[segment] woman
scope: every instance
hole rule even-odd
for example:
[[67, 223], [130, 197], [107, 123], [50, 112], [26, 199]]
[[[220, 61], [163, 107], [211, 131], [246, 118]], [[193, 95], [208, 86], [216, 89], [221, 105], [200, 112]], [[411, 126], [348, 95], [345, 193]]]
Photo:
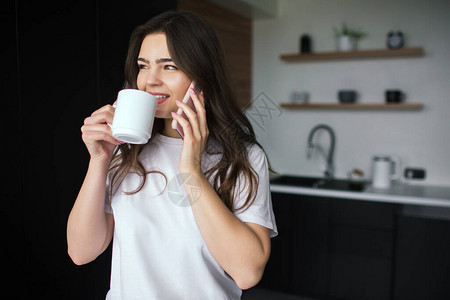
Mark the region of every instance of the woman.
[[[270, 251], [270, 238], [277, 234], [270, 196], [268, 172], [269, 165], [261, 146], [257, 143], [251, 124], [239, 109], [231, 91], [221, 48], [213, 30], [197, 15], [190, 12], [166, 12], [137, 27], [131, 37], [125, 68], [125, 87], [138, 89], [157, 95], [158, 101], [152, 136], [147, 145], [128, 145], [114, 139], [107, 123], [112, 123], [115, 108], [108, 104], [85, 119], [82, 129], [82, 138], [90, 154], [90, 160], [86, 177], [68, 219], [67, 232], [69, 255], [76, 264], [84, 264], [93, 260], [106, 249], [113, 237], [111, 286], [106, 299], [239, 299], [243, 290], [252, 287], [261, 279]], [[182, 99], [192, 81], [196, 88], [189, 90], [197, 112], [177, 100]], [[178, 200], [184, 191], [175, 194], [177, 178], [182, 181], [189, 205], [182, 205]], [[180, 138], [171, 125], [174, 119], [183, 127], [184, 139]], [[180, 108], [185, 112], [187, 119], [175, 113]]]

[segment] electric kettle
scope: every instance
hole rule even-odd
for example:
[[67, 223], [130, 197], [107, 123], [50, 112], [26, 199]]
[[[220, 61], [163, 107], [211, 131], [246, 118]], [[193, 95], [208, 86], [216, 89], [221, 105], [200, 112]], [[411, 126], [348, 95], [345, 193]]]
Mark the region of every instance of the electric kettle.
[[400, 164], [401, 162], [399, 157], [395, 156], [374, 156], [372, 164], [372, 187], [376, 188], [385, 189], [389, 188], [392, 180], [396, 180], [400, 179], [401, 174], [400, 169]]

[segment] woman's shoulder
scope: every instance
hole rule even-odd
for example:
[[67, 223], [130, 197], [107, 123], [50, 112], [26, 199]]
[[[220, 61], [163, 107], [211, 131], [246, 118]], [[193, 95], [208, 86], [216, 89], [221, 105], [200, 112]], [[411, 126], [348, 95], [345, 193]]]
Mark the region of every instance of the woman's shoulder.
[[249, 145], [248, 144], [247, 148], [249, 155], [260, 156], [265, 156], [265, 153], [262, 147], [256, 143], [253, 144]]
[[255, 144], [250, 145], [248, 148], [248, 159], [251, 165], [255, 167], [256, 166], [262, 166], [266, 164], [267, 164], [267, 159], [266, 154], [263, 148], [259, 145], [255, 143]]

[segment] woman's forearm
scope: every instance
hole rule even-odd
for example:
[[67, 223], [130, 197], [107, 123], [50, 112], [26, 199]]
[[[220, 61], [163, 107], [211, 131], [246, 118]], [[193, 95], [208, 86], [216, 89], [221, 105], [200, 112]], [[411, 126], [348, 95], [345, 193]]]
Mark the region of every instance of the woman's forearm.
[[103, 252], [110, 240], [112, 235], [112, 225], [111, 223], [112, 215], [108, 216], [105, 212], [104, 203], [106, 188], [106, 180], [109, 164], [102, 161], [90, 160], [89, 167], [86, 176], [77, 198], [68, 219], [67, 228], [67, 234], [68, 252], [73, 261], [77, 264], [82, 264], [90, 262]]
[[254, 230], [240, 220], [227, 208], [203, 174], [194, 175], [199, 179], [201, 188], [201, 195], [196, 198], [196, 194], [192, 194], [186, 189], [197, 224], [210, 252], [219, 264], [235, 281], [240, 288], [245, 289], [249, 288], [256, 284], [260, 279], [269, 256], [270, 248], [270, 242], [261, 240]]

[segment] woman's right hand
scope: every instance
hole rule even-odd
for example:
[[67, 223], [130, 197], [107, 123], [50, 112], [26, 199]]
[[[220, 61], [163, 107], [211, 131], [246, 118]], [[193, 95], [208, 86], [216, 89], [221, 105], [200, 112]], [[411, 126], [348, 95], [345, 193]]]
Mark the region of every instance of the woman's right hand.
[[82, 135], [82, 139], [85, 144], [92, 159], [96, 159], [110, 161], [115, 147], [123, 143], [115, 139], [112, 135], [111, 127], [107, 124], [112, 124], [115, 110], [113, 106], [108, 104], [93, 112], [92, 115], [84, 120], [84, 124], [81, 128]]

